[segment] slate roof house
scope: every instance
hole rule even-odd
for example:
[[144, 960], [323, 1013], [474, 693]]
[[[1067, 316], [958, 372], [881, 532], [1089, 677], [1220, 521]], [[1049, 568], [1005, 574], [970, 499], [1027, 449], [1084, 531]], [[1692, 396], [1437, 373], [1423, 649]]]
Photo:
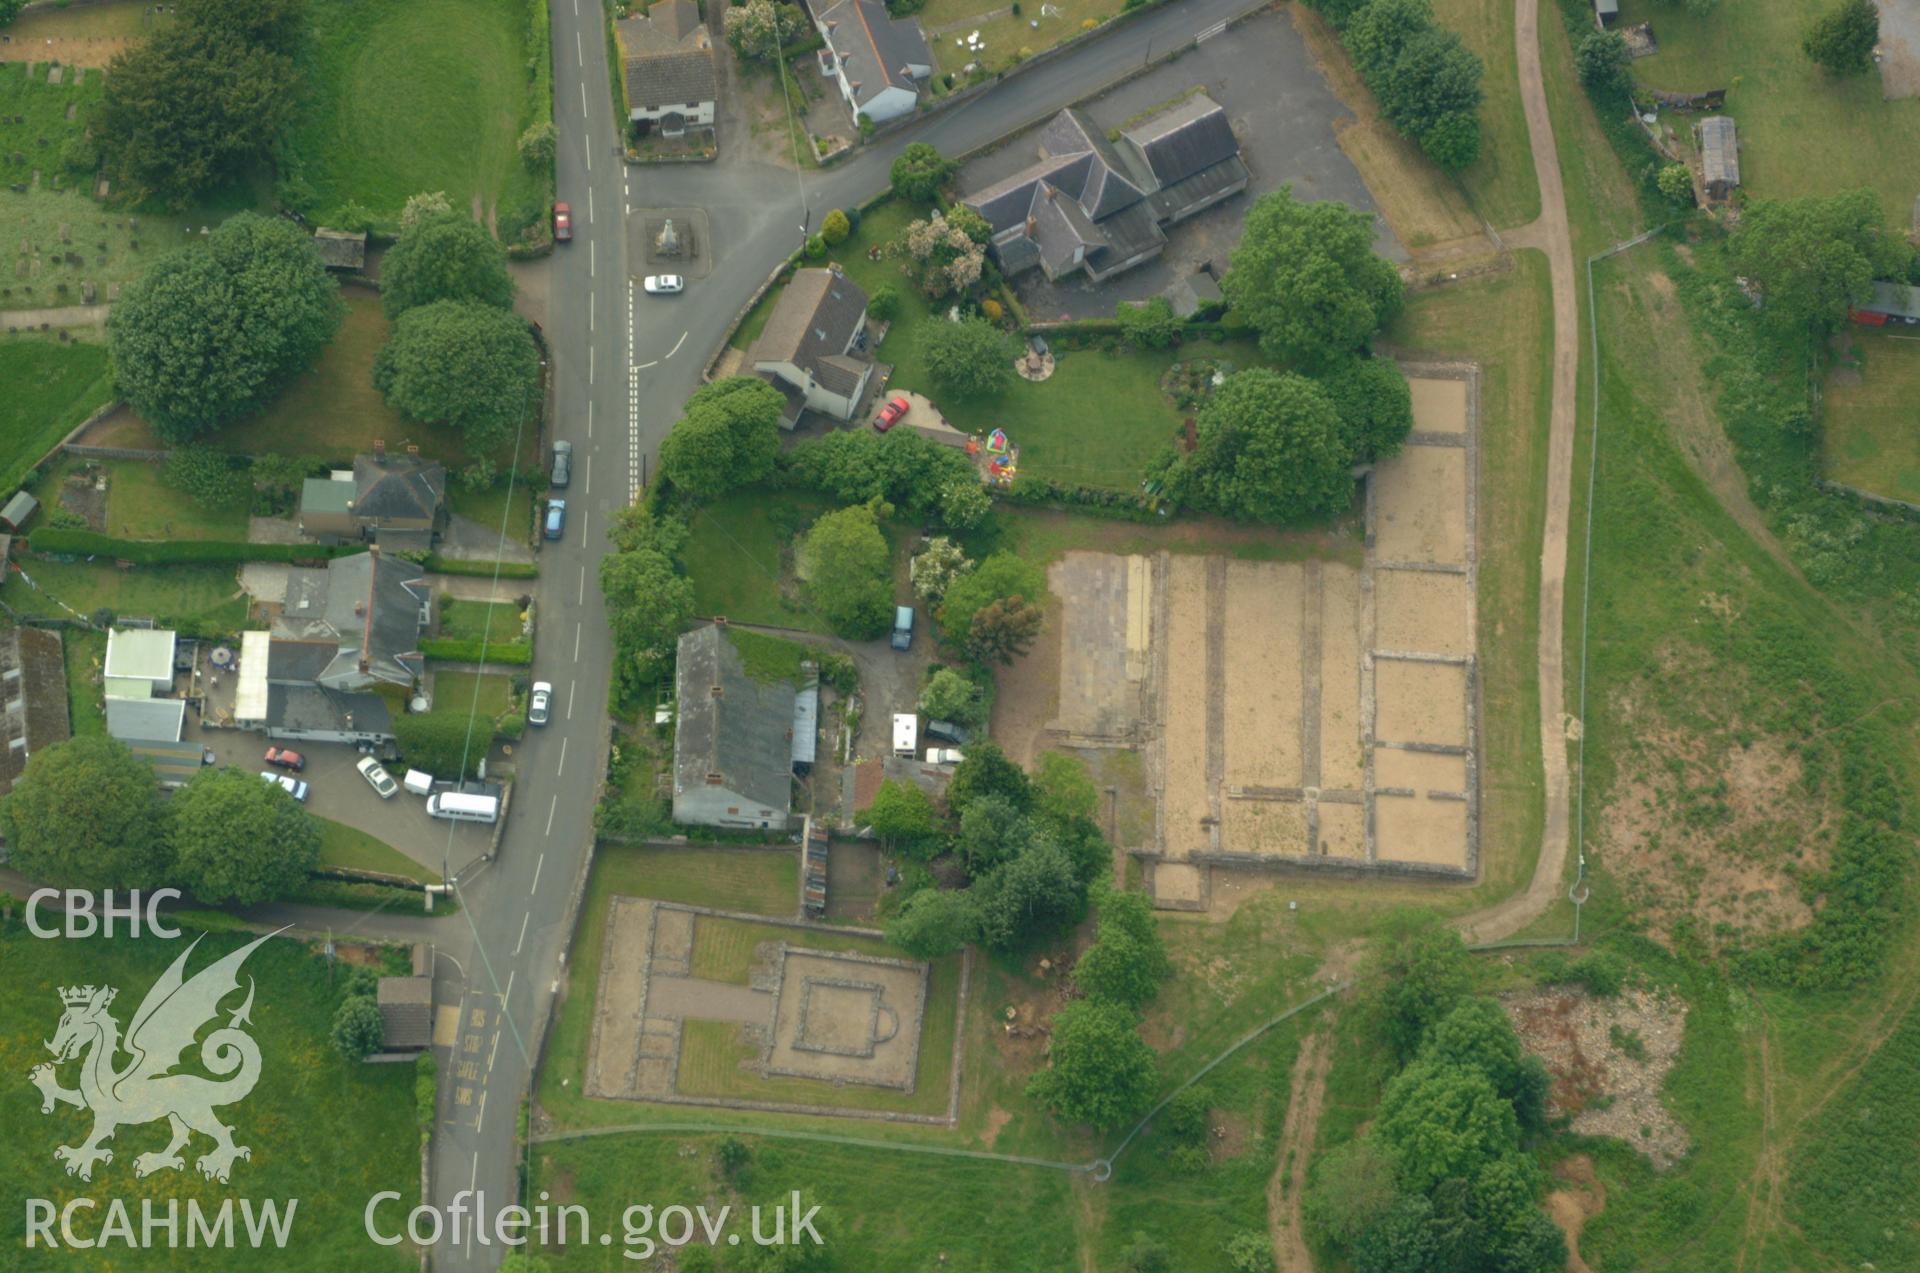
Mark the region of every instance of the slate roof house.
[[624, 56], [624, 76], [631, 123], [657, 127], [664, 136], [679, 136], [689, 128], [709, 128], [714, 124], [718, 82], [710, 36], [702, 21], [695, 0], [657, 0], [645, 14], [619, 22], [618, 33]]
[[1166, 245], [1166, 228], [1246, 189], [1249, 177], [1225, 110], [1202, 93], [1123, 128], [1114, 144], [1078, 110], [1064, 109], [1040, 129], [1038, 161], [1022, 171], [964, 197], [962, 202], [987, 220], [994, 233], [993, 252], [1004, 273], [1014, 275], [1037, 266], [1051, 281], [1081, 271], [1096, 283], [1157, 256]]
[[932, 56], [917, 18], [893, 18], [882, 0], [838, 0], [817, 12], [816, 24], [826, 45], [823, 64], [832, 63], [830, 72], [856, 118], [863, 114], [876, 125], [910, 113], [917, 108], [921, 82], [932, 75]]
[[810, 409], [843, 421], [853, 419], [873, 377], [876, 366], [864, 351], [868, 295], [836, 267], [799, 270], [779, 297], [761, 334], [747, 353], [747, 366], [787, 394], [790, 406], [781, 423], [792, 429], [801, 409]]
[[424, 672], [424, 657], [419, 651], [421, 629], [431, 618], [431, 598], [419, 566], [381, 553], [377, 546], [366, 553], [334, 559], [323, 569], [291, 568], [281, 614], [273, 622], [265, 662], [243, 655], [238, 700], [264, 705], [264, 718], [238, 722], [262, 726], [274, 738], [353, 742], [383, 742], [393, 739], [391, 712], [375, 687], [386, 684], [411, 692]]
[[405, 455], [372, 454], [356, 456], [350, 474], [342, 471], [326, 478], [308, 478], [303, 484], [297, 524], [304, 533], [326, 540], [374, 540], [390, 550], [429, 549], [448, 519], [445, 466], [421, 459], [411, 447]]
[[1698, 125], [1702, 162], [1702, 177], [1708, 197], [1724, 201], [1740, 183], [1736, 127], [1733, 118], [1723, 115], [1715, 115], [1704, 120]]
[[674, 752], [673, 818], [679, 823], [760, 829], [786, 829], [790, 816], [796, 688], [788, 683], [759, 681], [747, 675], [738, 651], [719, 626], [708, 625], [679, 638], [675, 679], [678, 707]]

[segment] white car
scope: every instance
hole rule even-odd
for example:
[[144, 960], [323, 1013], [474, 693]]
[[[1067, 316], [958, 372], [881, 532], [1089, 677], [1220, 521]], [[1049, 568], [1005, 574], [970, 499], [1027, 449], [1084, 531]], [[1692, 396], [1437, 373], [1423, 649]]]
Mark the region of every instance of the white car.
[[532, 725], [542, 726], [549, 721], [553, 686], [549, 683], [542, 681], [533, 683], [527, 721]]
[[398, 786], [384, 768], [373, 756], [364, 756], [356, 764], [357, 770], [383, 800], [391, 798], [398, 792]]
[[683, 276], [673, 275], [646, 276], [642, 283], [645, 292], [652, 295], [667, 295], [680, 293], [684, 290], [685, 280]]
[[929, 748], [926, 757], [927, 763], [938, 765], [957, 765], [964, 759], [962, 749], [954, 748]]
[[306, 802], [309, 792], [309, 785], [306, 781], [268, 771], [262, 771], [259, 776], [268, 783], [278, 785], [288, 792], [296, 801]]

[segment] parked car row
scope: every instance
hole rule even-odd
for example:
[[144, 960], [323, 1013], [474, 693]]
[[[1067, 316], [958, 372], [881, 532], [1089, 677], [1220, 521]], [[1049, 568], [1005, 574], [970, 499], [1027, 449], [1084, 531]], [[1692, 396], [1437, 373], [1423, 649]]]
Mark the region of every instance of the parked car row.
[[[356, 770], [382, 799], [391, 799], [400, 789], [385, 768], [372, 756], [363, 756], [356, 762]], [[304, 771], [307, 761], [302, 754], [287, 748], [272, 746], [265, 751], [264, 762], [276, 768], [296, 773]], [[279, 785], [298, 801], [306, 802], [310, 791], [309, 782], [264, 769], [260, 775], [263, 780]], [[419, 790], [422, 795], [431, 789], [432, 780], [430, 776], [409, 770], [409, 790], [415, 790], [412, 780], [417, 776], [424, 780]]]

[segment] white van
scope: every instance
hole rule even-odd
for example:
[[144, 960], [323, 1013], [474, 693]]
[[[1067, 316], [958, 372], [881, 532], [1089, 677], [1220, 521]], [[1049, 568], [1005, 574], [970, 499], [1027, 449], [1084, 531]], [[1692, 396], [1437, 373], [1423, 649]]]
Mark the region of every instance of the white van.
[[499, 799], [493, 796], [471, 795], [443, 791], [429, 797], [426, 804], [427, 813], [434, 817], [491, 824], [498, 820]]
[[431, 774], [410, 767], [403, 779], [402, 786], [410, 793], [422, 796], [430, 796], [434, 780]]

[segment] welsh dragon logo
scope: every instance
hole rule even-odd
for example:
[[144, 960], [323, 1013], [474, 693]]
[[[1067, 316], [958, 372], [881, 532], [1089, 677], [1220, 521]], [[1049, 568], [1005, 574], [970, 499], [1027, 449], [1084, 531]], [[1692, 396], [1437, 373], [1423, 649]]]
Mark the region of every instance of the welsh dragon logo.
[[[90, 1181], [96, 1163], [112, 1163], [114, 1153], [104, 1146], [120, 1126], [167, 1119], [172, 1139], [163, 1151], [139, 1154], [134, 1164], [137, 1177], [185, 1167], [180, 1152], [196, 1131], [216, 1143], [196, 1164], [202, 1175], [226, 1184], [235, 1160], [252, 1157], [249, 1148], [234, 1144], [231, 1128], [218, 1119], [214, 1108], [238, 1103], [253, 1090], [262, 1072], [259, 1046], [241, 1027], [248, 1025], [255, 992], [249, 976], [245, 1001], [199, 1044], [200, 1064], [217, 1079], [174, 1071], [204, 1025], [218, 1017], [221, 1001], [239, 989], [238, 972], [244, 960], [269, 937], [261, 937], [186, 979], [182, 973], [199, 938], [156, 981], [129, 1022], [124, 1040], [110, 1010], [118, 990], [108, 986], [61, 987], [64, 1011], [53, 1040], [45, 1044], [55, 1060], [34, 1067], [28, 1077], [43, 1095], [42, 1113], [51, 1113], [58, 1102], [93, 1111], [94, 1125], [83, 1143], [54, 1150], [69, 1174]], [[79, 1088], [61, 1087], [57, 1067], [80, 1058]], [[122, 1052], [131, 1059], [119, 1065]]]

